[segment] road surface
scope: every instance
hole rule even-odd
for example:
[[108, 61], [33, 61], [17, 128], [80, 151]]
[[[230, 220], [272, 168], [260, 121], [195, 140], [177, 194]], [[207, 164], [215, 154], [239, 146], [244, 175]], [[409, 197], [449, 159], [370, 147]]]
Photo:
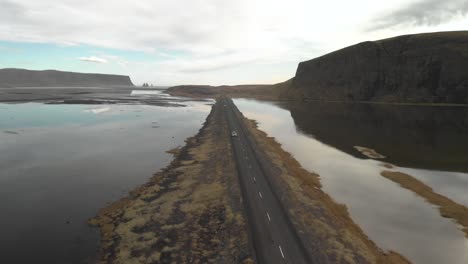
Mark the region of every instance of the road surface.
[[246, 210], [252, 243], [255, 255], [256, 262], [260, 264], [291, 263], [289, 264], [315, 263], [307, 254], [296, 232], [279, 200], [272, 189], [271, 185], [268, 180], [268, 175], [263, 171], [260, 163], [257, 158], [252, 146], [249, 142], [249, 138], [246, 136], [247, 130], [239, 120], [240, 112], [231, 100], [224, 98], [220, 100], [223, 106], [229, 129], [237, 132], [238, 137], [231, 137], [232, 146], [239, 176], [244, 205]]

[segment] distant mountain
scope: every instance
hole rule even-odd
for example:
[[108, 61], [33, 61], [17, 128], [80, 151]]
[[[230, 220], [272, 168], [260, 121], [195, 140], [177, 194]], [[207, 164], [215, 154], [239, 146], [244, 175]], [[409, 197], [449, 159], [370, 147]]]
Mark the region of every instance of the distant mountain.
[[370, 101], [420, 103], [455, 103], [468, 104], [468, 30], [457, 32], [443, 32], [401, 36], [383, 40], [363, 42], [299, 64], [295, 77], [289, 81], [287, 87], [282, 90], [282, 97], [299, 99], [349, 101]]
[[36, 71], [21, 69], [0, 69], [0, 88], [11, 87], [91, 87], [124, 86], [133, 86], [133, 84], [128, 76], [119, 75], [97, 74], [79, 73], [58, 71], [54, 70]]
[[468, 31], [442, 32], [400, 36], [384, 40], [363, 42], [325, 55], [311, 60], [299, 63], [295, 77], [287, 81], [273, 85], [203, 86], [186, 85], [169, 88], [170, 94], [199, 97], [215, 97], [219, 95], [225, 95], [235, 97], [249, 97], [273, 99], [335, 101], [355, 101], [404, 103], [468, 104]]

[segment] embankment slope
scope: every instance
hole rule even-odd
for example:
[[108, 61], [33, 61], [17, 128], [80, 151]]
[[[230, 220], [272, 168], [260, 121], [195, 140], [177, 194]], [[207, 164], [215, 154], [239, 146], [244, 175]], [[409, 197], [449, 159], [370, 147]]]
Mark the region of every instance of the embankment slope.
[[[239, 183], [227, 121], [223, 112], [224, 105], [218, 101], [213, 107], [203, 127], [196, 136], [187, 140], [187, 144], [179, 151], [174, 151], [176, 158], [167, 168], [155, 174], [149, 182], [136, 189], [128, 196], [101, 210], [97, 216], [89, 221], [90, 224], [99, 226], [101, 231], [101, 246], [100, 263], [253, 263], [252, 254], [254, 249], [249, 245], [248, 224], [245, 215], [243, 198]], [[322, 191], [318, 175], [305, 171], [290, 154], [285, 152], [277, 142], [258, 129], [255, 123], [242, 117], [259, 157], [269, 170], [273, 186], [282, 196], [282, 201], [288, 210], [288, 214], [294, 227], [300, 230], [302, 240], [320, 263], [336, 263], [409, 264], [408, 260], [393, 251], [385, 252], [369, 239], [350, 217], [345, 206], [338, 204]]]
[[89, 221], [90, 224], [99, 226], [101, 231], [101, 244], [100, 263], [233, 263], [252, 264], [248, 239], [248, 230], [243, 210], [241, 193], [230, 143], [230, 133], [220, 105], [215, 105], [202, 128], [196, 136], [186, 140], [186, 145], [178, 151], [171, 151], [176, 157], [168, 167], [159, 172], [147, 183], [136, 189], [128, 196], [101, 210], [97, 216]]

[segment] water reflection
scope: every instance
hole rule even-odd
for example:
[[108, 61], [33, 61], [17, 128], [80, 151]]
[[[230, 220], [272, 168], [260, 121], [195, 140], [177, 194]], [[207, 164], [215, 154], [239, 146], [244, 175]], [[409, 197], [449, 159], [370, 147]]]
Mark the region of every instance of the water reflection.
[[[456, 144], [444, 145], [452, 141], [467, 141], [461, 134], [466, 128], [454, 119], [445, 120], [437, 114], [424, 113], [417, 110], [415, 114], [408, 110], [397, 110], [392, 114], [390, 108], [383, 107], [381, 112], [370, 105], [356, 106], [334, 104], [328, 105], [289, 105], [268, 103], [242, 99], [234, 101], [244, 115], [259, 122], [259, 128], [277, 139], [285, 150], [293, 154], [303, 167], [320, 175], [324, 190], [340, 203], [346, 204], [353, 219], [363, 228], [364, 232], [382, 248], [399, 252], [415, 263], [434, 264], [444, 263], [463, 264], [468, 260], [468, 241], [461, 230], [450, 220], [440, 216], [438, 210], [411, 192], [380, 176], [382, 162], [365, 158], [352, 147], [358, 145], [374, 148], [386, 156], [393, 163], [400, 165], [412, 164], [416, 167], [436, 167], [440, 169], [444, 166], [459, 170], [467, 167], [461, 162], [440, 162], [435, 165], [430, 162], [440, 156], [458, 157], [466, 155]], [[467, 197], [465, 191], [468, 187], [468, 174], [448, 172], [432, 171], [429, 175], [427, 170], [398, 168], [402, 170], [410, 170], [437, 191], [450, 193], [460, 202]], [[440, 132], [430, 132], [431, 136], [423, 135], [428, 128], [433, 128]], [[413, 159], [411, 155], [404, 151], [412, 151], [421, 155]], [[431, 140], [443, 136], [451, 135], [452, 139]], [[427, 157], [418, 152], [422, 150], [432, 151]], [[452, 128], [447, 124], [459, 124], [460, 126]], [[389, 142], [405, 148], [400, 150]], [[448, 110], [442, 110], [447, 112], [441, 116], [448, 118]], [[460, 114], [451, 113], [459, 117], [467, 112]], [[437, 149], [446, 152], [437, 154]], [[430, 120], [430, 116], [434, 116], [437, 120]], [[433, 179], [426, 182], [426, 177]], [[429, 141], [430, 147], [424, 144]]]
[[468, 172], [468, 108], [456, 107], [434, 107], [357, 104], [327, 103], [283, 103], [278, 105], [289, 110], [297, 128], [304, 133], [311, 135], [325, 143], [357, 157], [364, 157], [352, 147], [355, 146], [365, 146], [373, 149], [387, 157], [387, 161], [400, 166], [440, 170]]
[[86, 224], [86, 220], [95, 215], [98, 209], [124, 195], [134, 187], [147, 181], [154, 172], [168, 164], [173, 157], [164, 152], [184, 143], [184, 139], [195, 134], [205, 120], [210, 108], [202, 103], [190, 103], [188, 107], [175, 108], [139, 105], [51, 105], [28, 103], [26, 104], [0, 104], [0, 210], [3, 214], [0, 229], [0, 263], [87, 263], [92, 262], [99, 238], [96, 230], [89, 228]]

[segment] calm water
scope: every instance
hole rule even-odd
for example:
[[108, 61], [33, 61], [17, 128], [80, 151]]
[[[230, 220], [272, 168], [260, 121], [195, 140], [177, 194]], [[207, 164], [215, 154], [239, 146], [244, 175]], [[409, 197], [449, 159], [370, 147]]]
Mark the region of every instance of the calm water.
[[[464, 108], [442, 108], [399, 106], [329, 104], [307, 104], [269, 103], [240, 99], [234, 101], [244, 115], [259, 122], [259, 128], [277, 139], [283, 146], [285, 150], [293, 154], [303, 167], [320, 175], [324, 190], [337, 201], [347, 206], [353, 219], [360, 225], [368, 236], [384, 249], [397, 251], [418, 264], [437, 264], [441, 263], [462, 264], [468, 263], [468, 241], [457, 225], [449, 219], [441, 217], [437, 209], [413, 193], [380, 176], [382, 162], [389, 162], [399, 166], [397, 170], [411, 174], [433, 188], [437, 192], [445, 195], [457, 202], [468, 206], [468, 110]], [[354, 149], [356, 145], [372, 148], [388, 158], [381, 161], [368, 159]]]
[[95, 215], [98, 209], [126, 194], [131, 189], [145, 182], [159, 169], [167, 165], [173, 158], [165, 151], [184, 144], [184, 139], [195, 134], [203, 123], [210, 109], [209, 104], [192, 102], [186, 107], [164, 107], [139, 105], [50, 105], [33, 103], [15, 104], [0, 104], [0, 209], [2, 216], [0, 227], [0, 263], [87, 263], [94, 258], [99, 238], [97, 230], [87, 226], [86, 221]]

